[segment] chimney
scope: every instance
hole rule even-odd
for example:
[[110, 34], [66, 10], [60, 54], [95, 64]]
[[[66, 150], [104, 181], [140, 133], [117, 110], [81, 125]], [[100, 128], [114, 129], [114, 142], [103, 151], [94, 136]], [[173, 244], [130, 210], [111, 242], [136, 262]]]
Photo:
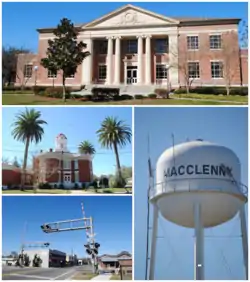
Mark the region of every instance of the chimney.
[[40, 150], [40, 153], [44, 152], [42, 151], [44, 150]]
[[53, 152], [53, 149], [51, 148], [50, 147], [49, 152]]

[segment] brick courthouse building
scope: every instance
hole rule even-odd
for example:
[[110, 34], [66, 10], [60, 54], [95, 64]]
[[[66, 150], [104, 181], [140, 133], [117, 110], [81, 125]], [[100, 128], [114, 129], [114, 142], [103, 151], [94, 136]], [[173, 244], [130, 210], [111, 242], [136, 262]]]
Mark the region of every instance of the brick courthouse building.
[[[154, 87], [170, 84], [172, 88], [178, 88], [185, 85], [185, 74], [187, 69], [193, 86], [225, 86], [227, 80], [230, 76], [230, 85], [235, 86], [248, 86], [248, 50], [239, 48], [238, 25], [241, 19], [175, 18], [164, 16], [131, 5], [127, 5], [89, 23], [75, 25], [79, 31], [79, 39], [87, 44], [87, 50], [91, 53], [78, 68], [76, 75], [66, 79], [66, 85], [75, 88], [80, 88], [82, 84], [88, 89], [94, 86], [101, 85], [125, 87], [138, 87], [148, 91]], [[61, 85], [62, 78], [60, 74], [54, 74], [43, 68], [40, 64], [41, 58], [45, 57], [49, 39], [53, 39], [53, 28], [39, 28], [38, 54], [30, 54], [22, 67], [17, 69], [25, 68], [26, 85], [33, 86], [34, 84], [44, 86]], [[19, 64], [25, 62], [21, 58]]]
[[[33, 166], [26, 170], [26, 178], [25, 185], [31, 186], [35, 183], [49, 183], [53, 188], [56, 184], [57, 188], [61, 183], [66, 188], [74, 188], [76, 182], [81, 189], [82, 183], [88, 184], [93, 181], [92, 156], [87, 154], [81, 154], [69, 152], [67, 145], [67, 137], [61, 133], [56, 138], [54, 151], [52, 148], [47, 151], [40, 150], [42, 151], [33, 158]], [[21, 181], [22, 169], [9, 164], [2, 164], [2, 186], [8, 186], [17, 187], [21, 185]]]

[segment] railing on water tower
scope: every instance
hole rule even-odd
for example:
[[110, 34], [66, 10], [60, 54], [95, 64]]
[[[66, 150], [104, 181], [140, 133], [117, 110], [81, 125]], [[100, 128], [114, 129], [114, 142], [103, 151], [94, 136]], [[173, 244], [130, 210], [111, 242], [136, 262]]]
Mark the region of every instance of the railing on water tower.
[[[149, 198], [151, 199], [157, 196], [158, 195], [166, 193], [181, 192], [192, 192], [201, 190], [203, 191], [207, 191], [203, 188], [198, 190], [196, 186], [194, 189], [193, 181], [198, 179], [183, 178], [181, 179], [168, 180], [160, 183], [153, 184], [155, 185], [149, 189]], [[230, 184], [234, 184], [233, 188], [231, 188], [231, 190], [219, 187], [217, 188], [213, 188], [209, 187], [207, 190], [209, 191], [230, 192], [233, 194], [240, 195], [244, 195], [242, 196], [248, 197], [248, 187], [242, 183], [238, 182], [233, 179], [234, 180], [222, 179], [217, 179], [217, 178], [213, 180], [227, 182]], [[180, 181], [184, 181], [188, 184], [187, 185], [183, 185], [182, 183], [181, 187], [178, 183]], [[214, 179], [208, 178], [202, 178], [202, 180], [212, 180]], [[177, 183], [169, 185], [172, 182], [177, 182]], [[231, 185], [227, 186], [230, 187]]]

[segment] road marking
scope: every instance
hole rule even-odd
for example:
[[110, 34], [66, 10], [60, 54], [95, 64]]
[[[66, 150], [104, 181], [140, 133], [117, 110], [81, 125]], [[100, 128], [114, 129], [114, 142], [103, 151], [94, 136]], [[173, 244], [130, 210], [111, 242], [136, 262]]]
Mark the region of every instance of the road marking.
[[70, 273], [72, 273], [76, 271], [77, 270], [72, 270], [70, 271], [69, 271], [58, 276], [53, 278], [52, 280], [55, 280], [61, 277]]
[[53, 279], [46, 277], [31, 275], [17, 274], [13, 274], [10, 276], [15, 276], [27, 278], [32, 278], [44, 280], [53, 280]]

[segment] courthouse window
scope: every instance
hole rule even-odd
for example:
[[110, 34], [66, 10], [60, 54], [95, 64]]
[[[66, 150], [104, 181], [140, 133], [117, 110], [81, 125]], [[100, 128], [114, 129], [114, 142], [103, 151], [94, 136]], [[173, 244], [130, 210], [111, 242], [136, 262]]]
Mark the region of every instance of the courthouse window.
[[200, 78], [200, 75], [199, 62], [189, 62], [188, 65], [188, 70], [189, 78]]
[[98, 68], [98, 79], [101, 80], [105, 80], [107, 76], [107, 69], [106, 65], [99, 65]]
[[75, 76], [75, 74], [72, 74], [72, 75], [65, 77], [68, 78], [74, 78]]
[[30, 65], [28, 64], [24, 66], [24, 77], [27, 78], [31, 78], [32, 76], [33, 65]]
[[167, 77], [168, 71], [165, 65], [156, 65], [156, 79], [167, 79]]
[[199, 40], [198, 36], [188, 36], [187, 39], [187, 44], [188, 50], [195, 50], [199, 49]]
[[48, 78], [56, 78], [57, 76], [57, 72], [56, 72], [49, 70], [48, 71]]
[[127, 43], [127, 53], [129, 54], [133, 54], [137, 53], [137, 40], [128, 40]]
[[156, 44], [156, 48], [155, 52], [159, 54], [166, 53], [168, 53], [168, 40], [166, 39], [156, 39], [155, 44]]
[[210, 49], [221, 49], [221, 35], [211, 35], [210, 38]]
[[211, 62], [211, 74], [212, 78], [223, 78], [223, 63], [221, 62]]
[[107, 41], [101, 41], [99, 44], [99, 54], [107, 54]]

